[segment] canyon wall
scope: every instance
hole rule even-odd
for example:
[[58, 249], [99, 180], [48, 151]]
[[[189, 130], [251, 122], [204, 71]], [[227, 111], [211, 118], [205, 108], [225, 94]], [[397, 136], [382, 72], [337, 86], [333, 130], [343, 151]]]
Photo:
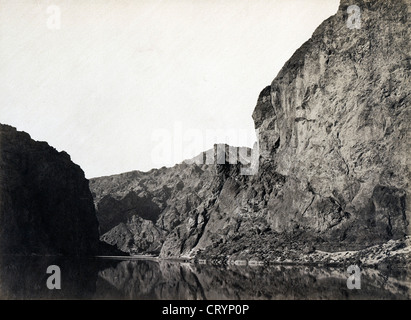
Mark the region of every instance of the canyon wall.
[[356, 5], [361, 9], [361, 25], [359, 29], [347, 27], [349, 1], [342, 2], [336, 15], [328, 19], [316, 30], [311, 38], [288, 61], [268, 88], [263, 91], [253, 115], [256, 126], [259, 130], [262, 161], [270, 162], [278, 173], [286, 177], [281, 197], [271, 196], [268, 202], [268, 222], [273, 229], [279, 232], [302, 229], [324, 236], [330, 241], [363, 245], [400, 237], [409, 232], [410, 128], [410, 1], [396, 1], [355, 1]]
[[[272, 83], [261, 92], [252, 116], [258, 133], [259, 157], [258, 171], [253, 175], [240, 175], [240, 169], [246, 164], [217, 161], [217, 154], [213, 164], [183, 163], [170, 168], [155, 169], [145, 173], [136, 171], [113, 176], [91, 179], [91, 186], [99, 220], [105, 226], [100, 229], [102, 239], [129, 253], [154, 253], [164, 257], [216, 257], [226, 259], [240, 257], [268, 259], [278, 252], [300, 250], [308, 253], [318, 249], [331, 251], [360, 249], [385, 242], [391, 239], [401, 239], [410, 234], [410, 87], [410, 18], [411, 4], [409, 0], [371, 1], [360, 0], [355, 2], [361, 12], [359, 29], [346, 22], [353, 21], [347, 8], [353, 3], [342, 0], [337, 13], [322, 23], [307, 42], [303, 44], [287, 62]], [[225, 147], [227, 156], [231, 149]]]
[[21, 132], [10, 126], [0, 124], [0, 254], [39, 255], [66, 255], [75, 256], [96, 254], [99, 246], [98, 231], [98, 225], [93, 204], [93, 200], [88, 183], [81, 168], [72, 162], [69, 155], [64, 152], [58, 152], [46, 143], [33, 141], [27, 133]]

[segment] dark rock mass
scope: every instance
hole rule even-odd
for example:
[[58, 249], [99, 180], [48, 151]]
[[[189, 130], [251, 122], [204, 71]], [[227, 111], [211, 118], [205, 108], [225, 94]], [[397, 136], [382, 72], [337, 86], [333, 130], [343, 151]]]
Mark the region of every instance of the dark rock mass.
[[[110, 239], [110, 243], [121, 243], [118, 247], [127, 252], [157, 249], [162, 257], [202, 257], [272, 259], [276, 252], [300, 249], [305, 255], [322, 251], [358, 250], [392, 240], [401, 240], [410, 234], [410, 99], [411, 83], [410, 36], [411, 2], [407, 0], [371, 1], [359, 0], [354, 3], [361, 9], [361, 25], [359, 29], [347, 27], [349, 1], [342, 0], [338, 12], [320, 25], [309, 40], [300, 47], [284, 66], [272, 83], [263, 90], [258, 98], [253, 117], [258, 136], [259, 165], [255, 175], [241, 175], [240, 170], [245, 164], [218, 161], [216, 155], [214, 163], [204, 164], [200, 161], [179, 164], [171, 168], [156, 169], [146, 173], [136, 171], [113, 176], [92, 179], [90, 184], [102, 229], [102, 240]], [[225, 147], [226, 155], [236, 148]], [[124, 241], [112, 239], [120, 236]]]
[[33, 141], [28, 134], [6, 125], [0, 125], [0, 254], [7, 254], [66, 255], [76, 256], [93, 254], [97, 253], [99, 241], [98, 236], [98, 225], [93, 204], [93, 200], [88, 183], [81, 168], [73, 163], [67, 153], [57, 151], [46, 143]]

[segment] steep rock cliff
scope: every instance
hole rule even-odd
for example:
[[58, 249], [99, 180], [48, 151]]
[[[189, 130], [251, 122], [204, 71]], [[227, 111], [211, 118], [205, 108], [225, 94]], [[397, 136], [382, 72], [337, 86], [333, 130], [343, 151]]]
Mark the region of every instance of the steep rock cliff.
[[253, 115], [256, 126], [260, 133], [262, 162], [271, 162], [276, 172], [286, 177], [286, 182], [282, 188], [283, 197], [269, 196], [267, 219], [272, 229], [279, 232], [303, 229], [323, 237], [339, 246], [349, 243], [361, 246], [404, 236], [408, 232], [410, 215], [409, 196], [410, 165], [409, 161], [410, 115], [410, 1], [355, 1], [361, 12], [359, 29], [346, 27], [349, 20], [346, 8], [353, 3], [343, 0], [336, 15], [328, 19], [316, 30], [311, 38], [288, 61], [268, 89], [263, 91]]
[[33, 141], [28, 134], [6, 125], [0, 125], [0, 254], [87, 255], [96, 253], [98, 246], [98, 225], [93, 204], [93, 200], [87, 181], [81, 168], [73, 163], [67, 153], [57, 151], [46, 143]]

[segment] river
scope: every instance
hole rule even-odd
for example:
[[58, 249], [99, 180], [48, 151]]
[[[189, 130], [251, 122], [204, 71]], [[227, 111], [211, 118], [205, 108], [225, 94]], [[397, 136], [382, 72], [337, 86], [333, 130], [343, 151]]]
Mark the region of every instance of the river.
[[[0, 297], [7, 299], [136, 299], [140, 300], [151, 299], [199, 299], [203, 300], [216, 299], [267, 299], [271, 300], [284, 299], [411, 299], [411, 281], [409, 271], [404, 270], [388, 271], [381, 271], [364, 268], [361, 274], [361, 289], [347, 289], [348, 274], [345, 266], [335, 268], [307, 266], [225, 266], [203, 265], [170, 261], [158, 261], [151, 259], [110, 259], [94, 258], [77, 260], [58, 257], [42, 257], [2, 256], [0, 263]], [[59, 266], [61, 273], [61, 289], [49, 290], [46, 285], [47, 279], [51, 276], [45, 272], [50, 265]]]

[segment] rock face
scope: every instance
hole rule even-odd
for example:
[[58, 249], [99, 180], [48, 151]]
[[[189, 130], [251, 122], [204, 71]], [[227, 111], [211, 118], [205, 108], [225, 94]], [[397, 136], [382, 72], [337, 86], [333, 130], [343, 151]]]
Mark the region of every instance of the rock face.
[[[100, 225], [101, 240], [116, 246], [124, 252], [133, 253], [158, 253], [162, 250], [164, 256], [173, 256], [183, 254], [189, 254], [202, 235], [206, 224], [209, 218], [209, 208], [213, 207], [226, 178], [231, 175], [238, 176], [240, 166], [247, 168], [250, 164], [251, 158], [244, 156], [252, 151], [247, 148], [234, 148], [223, 145], [216, 145], [214, 149], [204, 152], [195, 158], [170, 168], [155, 169], [145, 173], [136, 171], [113, 176], [91, 179], [90, 185], [94, 198]], [[234, 151], [237, 155], [238, 165], [229, 165], [230, 157]], [[111, 222], [107, 223], [110, 218]]]
[[410, 215], [409, 196], [410, 165], [409, 161], [410, 107], [410, 43], [410, 1], [357, 1], [356, 5], [361, 9], [361, 29], [351, 29], [346, 26], [348, 1], [342, 1], [337, 14], [324, 22], [313, 35], [289, 60], [272, 83], [270, 90], [264, 90], [253, 115], [256, 125], [260, 133], [262, 162], [270, 162], [278, 173], [284, 176], [286, 181], [281, 190], [282, 197], [269, 196], [267, 219], [272, 229], [279, 232], [304, 229], [342, 247], [348, 242], [356, 247], [403, 236], [408, 232]]
[[158, 254], [164, 241], [165, 235], [165, 231], [154, 225], [152, 221], [143, 219], [136, 215], [135, 215], [126, 223], [121, 223], [106, 233], [101, 238], [103, 241], [121, 250], [121, 252], [128, 252], [132, 254], [137, 254], [141, 253], [148, 254]]
[[[275, 248], [286, 248], [290, 243], [308, 254], [316, 249], [333, 251], [342, 250], [356, 250], [404, 237], [410, 233], [410, 130], [410, 34], [411, 4], [410, 0], [370, 1], [360, 0], [355, 2], [361, 11], [361, 28], [349, 28], [348, 1], [342, 0], [338, 12], [320, 25], [309, 40], [293, 55], [270, 85], [261, 92], [253, 116], [258, 135], [260, 153], [258, 172], [253, 175], [240, 175], [241, 165], [217, 161], [213, 164], [181, 164], [169, 169], [164, 168], [146, 173], [133, 172], [120, 175], [93, 179], [91, 185], [100, 220], [109, 219], [116, 209], [105, 205], [104, 199], [110, 197], [121, 203], [122, 214], [115, 214], [121, 221], [134, 214], [151, 221], [166, 234], [160, 252], [161, 257], [210, 256], [226, 258], [240, 256], [268, 259], [274, 254]], [[127, 199], [137, 197], [141, 203], [149, 203], [148, 210], [136, 209]]]
[[14, 128], [6, 125], [0, 125], [0, 254], [9, 254], [86, 255], [96, 253], [98, 245], [98, 224], [95, 214], [92, 197], [88, 184], [80, 167], [71, 162], [69, 155], [64, 152], [58, 152], [46, 143], [33, 141], [27, 133], [19, 132]]

